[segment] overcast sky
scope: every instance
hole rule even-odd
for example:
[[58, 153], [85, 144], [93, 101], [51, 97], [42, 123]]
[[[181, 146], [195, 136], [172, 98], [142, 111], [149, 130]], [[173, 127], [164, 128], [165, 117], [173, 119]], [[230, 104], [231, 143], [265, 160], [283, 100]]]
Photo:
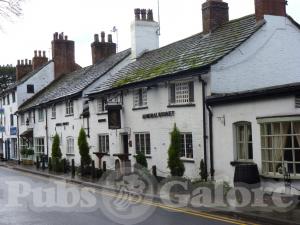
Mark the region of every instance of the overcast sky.
[[[130, 48], [130, 24], [134, 17], [133, 8], [149, 8], [153, 9], [156, 21], [157, 19], [158, 0], [49, 0], [27, 0], [23, 7], [23, 16], [15, 20], [13, 23], [1, 21], [2, 31], [0, 31], [0, 64], [16, 64], [17, 59], [33, 58], [33, 50], [46, 50], [48, 58], [51, 58], [51, 42], [54, 32], [64, 32], [70, 39], [75, 41], [76, 55], [76, 62], [82, 66], [86, 66], [91, 64], [91, 52], [90, 45], [93, 40], [94, 34], [103, 31], [109, 33], [115, 25], [118, 29], [119, 43], [119, 50]], [[160, 0], [160, 10], [161, 26], [160, 47], [202, 31], [202, 23], [201, 4], [207, 0]], [[254, 0], [225, 0], [229, 3], [230, 11], [230, 20], [254, 13]], [[288, 14], [292, 16], [297, 22], [300, 22], [300, 0], [289, 0], [287, 10]], [[115, 34], [112, 39], [116, 42]]]

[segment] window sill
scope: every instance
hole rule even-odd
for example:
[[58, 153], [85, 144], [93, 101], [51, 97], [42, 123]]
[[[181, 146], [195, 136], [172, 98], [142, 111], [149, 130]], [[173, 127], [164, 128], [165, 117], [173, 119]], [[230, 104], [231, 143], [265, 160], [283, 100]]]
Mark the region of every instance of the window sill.
[[167, 106], [168, 108], [172, 108], [185, 107], [193, 107], [197, 106], [193, 103], [189, 103], [187, 104], [172, 104]]
[[65, 117], [71, 117], [75, 115], [73, 114], [69, 114], [65, 115]]
[[[152, 159], [152, 156], [150, 155], [145, 155], [145, 158], [150, 159]], [[137, 157], [137, 155], [134, 155], [134, 157]]]
[[144, 106], [142, 107], [137, 107], [131, 109], [134, 111], [143, 110], [148, 109], [148, 106]]
[[239, 161], [238, 160], [230, 162], [231, 166], [234, 166], [248, 164], [255, 164], [252, 160], [246, 161]]
[[66, 156], [75, 156], [75, 154], [73, 153], [67, 153]]
[[[278, 181], [280, 180], [284, 181], [284, 177], [283, 175], [279, 176], [278, 174], [276, 177], [276, 175], [260, 174], [260, 177], [268, 179], [273, 179]], [[300, 176], [296, 177], [291, 176], [290, 179], [293, 180], [300, 180]]]
[[51, 117], [51, 121], [52, 120], [56, 119], [56, 117]]
[[95, 115], [107, 115], [109, 113], [106, 111], [102, 111], [104, 112], [99, 112]]
[[190, 158], [182, 158], [180, 159], [182, 162], [189, 163], [195, 163], [194, 159]]

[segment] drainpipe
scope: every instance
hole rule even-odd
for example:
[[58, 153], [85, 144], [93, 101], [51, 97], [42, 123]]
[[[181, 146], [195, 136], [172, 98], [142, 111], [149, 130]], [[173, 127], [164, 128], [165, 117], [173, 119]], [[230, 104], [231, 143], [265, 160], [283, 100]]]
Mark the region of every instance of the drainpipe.
[[204, 155], [204, 162], [206, 166], [205, 165], [206, 171], [207, 174], [207, 145], [206, 141], [207, 137], [206, 126], [206, 94], [206, 83], [203, 79], [199, 78], [200, 81], [202, 85], [202, 99], [203, 115], [203, 139]]
[[20, 143], [19, 139], [20, 141], [19, 128], [19, 116], [20, 115], [16, 114], [17, 118], [17, 146], [18, 154], [18, 158], [19, 164], [21, 159], [20, 154], [20, 150], [19, 145], [20, 147]]
[[47, 160], [49, 157], [49, 148], [48, 144], [49, 146], [48, 140], [49, 142], [48, 133], [48, 111], [46, 106], [46, 119], [45, 117], [46, 121], [46, 127], [45, 125], [46, 134], [46, 141], [47, 145], [46, 143], [47, 156]]
[[210, 151], [210, 167], [211, 179], [214, 180], [214, 172], [215, 174], [214, 165], [214, 159], [213, 142], [213, 116], [212, 109], [206, 104], [207, 109], [209, 113], [209, 135]]

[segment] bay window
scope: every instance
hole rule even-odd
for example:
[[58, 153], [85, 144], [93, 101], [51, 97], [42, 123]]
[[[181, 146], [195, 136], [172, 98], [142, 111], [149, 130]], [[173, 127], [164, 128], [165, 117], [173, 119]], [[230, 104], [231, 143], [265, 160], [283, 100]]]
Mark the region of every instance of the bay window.
[[260, 124], [261, 134], [262, 165], [262, 170], [263, 174], [274, 176], [282, 176], [289, 173], [291, 177], [300, 177], [300, 121], [287, 121], [279, 122], [281, 121], [275, 122], [266, 122]]

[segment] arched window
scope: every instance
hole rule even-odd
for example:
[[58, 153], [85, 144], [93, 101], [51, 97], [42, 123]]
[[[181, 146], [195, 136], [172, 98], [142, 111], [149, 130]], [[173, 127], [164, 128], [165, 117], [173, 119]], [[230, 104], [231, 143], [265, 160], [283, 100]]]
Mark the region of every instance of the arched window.
[[251, 123], [246, 121], [242, 121], [234, 124], [235, 137], [236, 153], [236, 159], [239, 161], [246, 161], [253, 160], [253, 149], [252, 136], [252, 132]]

